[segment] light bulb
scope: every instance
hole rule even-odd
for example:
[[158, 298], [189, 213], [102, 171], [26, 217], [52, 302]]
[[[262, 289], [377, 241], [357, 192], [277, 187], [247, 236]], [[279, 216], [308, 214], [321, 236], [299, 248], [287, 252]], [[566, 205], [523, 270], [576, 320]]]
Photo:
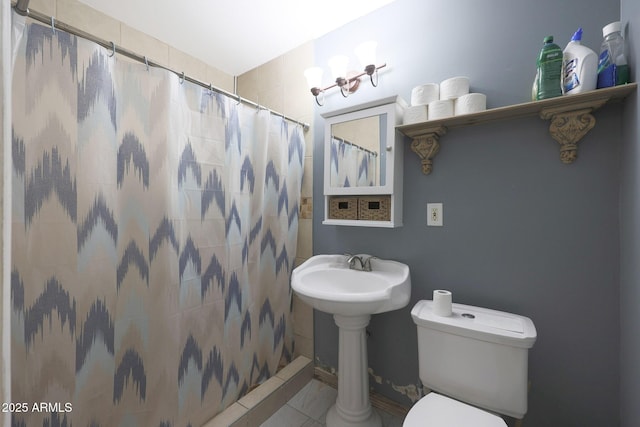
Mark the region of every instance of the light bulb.
[[323, 70], [321, 67], [310, 67], [305, 70], [304, 73], [309, 89], [317, 88], [321, 88], [322, 84], [322, 80]]
[[357, 46], [354, 50], [357, 57], [361, 64], [363, 69], [370, 65], [376, 65], [376, 59], [377, 41], [367, 41]]

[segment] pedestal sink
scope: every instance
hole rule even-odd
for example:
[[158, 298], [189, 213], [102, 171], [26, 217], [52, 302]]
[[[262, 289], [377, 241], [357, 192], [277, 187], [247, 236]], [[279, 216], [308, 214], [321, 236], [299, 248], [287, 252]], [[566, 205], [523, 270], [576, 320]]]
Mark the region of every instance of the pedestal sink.
[[[298, 297], [318, 310], [332, 314], [339, 330], [338, 398], [335, 405], [330, 408], [326, 418], [326, 427], [378, 427], [382, 426], [380, 416], [372, 409], [369, 399], [369, 385], [367, 367], [366, 327], [372, 314], [395, 310], [406, 306], [409, 302], [411, 285], [408, 266], [399, 262], [374, 258], [370, 260], [371, 271], [362, 271], [349, 268], [348, 257], [344, 255], [316, 255], [297, 267], [292, 274], [292, 286]], [[359, 255], [363, 259], [367, 259], [369, 255]]]

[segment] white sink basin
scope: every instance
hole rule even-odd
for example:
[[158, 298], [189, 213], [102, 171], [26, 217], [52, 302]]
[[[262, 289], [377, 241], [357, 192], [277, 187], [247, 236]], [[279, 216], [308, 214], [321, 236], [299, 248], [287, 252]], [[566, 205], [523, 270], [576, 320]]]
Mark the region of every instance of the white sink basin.
[[[312, 257], [295, 269], [292, 274], [292, 287], [301, 299], [316, 309], [324, 312], [346, 316], [368, 315], [400, 309], [408, 304], [410, 296], [411, 285], [408, 265], [393, 261], [374, 258], [371, 261], [372, 272], [349, 269], [346, 255], [317, 255]], [[366, 259], [369, 255], [361, 255], [362, 259]]]
[[[382, 427], [381, 417], [372, 409], [369, 398], [369, 387], [367, 365], [366, 327], [372, 314], [395, 310], [406, 306], [409, 302], [411, 284], [408, 266], [399, 262], [374, 258], [370, 260], [371, 271], [350, 270], [346, 255], [318, 255], [312, 257], [293, 271], [291, 281], [293, 289], [300, 298], [316, 309], [332, 314], [339, 329], [339, 342], [338, 397], [335, 405], [330, 408], [326, 415], [326, 427]], [[362, 260], [369, 259], [369, 255], [359, 255]]]

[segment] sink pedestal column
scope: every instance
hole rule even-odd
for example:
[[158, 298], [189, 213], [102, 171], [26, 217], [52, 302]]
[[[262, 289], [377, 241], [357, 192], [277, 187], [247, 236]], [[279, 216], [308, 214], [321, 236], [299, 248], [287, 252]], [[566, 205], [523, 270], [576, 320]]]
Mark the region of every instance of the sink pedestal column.
[[339, 355], [338, 378], [338, 397], [335, 405], [330, 408], [326, 417], [326, 427], [381, 427], [382, 423], [379, 415], [372, 409], [369, 398], [368, 362], [366, 340], [366, 327], [369, 323], [370, 315], [346, 316], [335, 314], [334, 319], [339, 329]]

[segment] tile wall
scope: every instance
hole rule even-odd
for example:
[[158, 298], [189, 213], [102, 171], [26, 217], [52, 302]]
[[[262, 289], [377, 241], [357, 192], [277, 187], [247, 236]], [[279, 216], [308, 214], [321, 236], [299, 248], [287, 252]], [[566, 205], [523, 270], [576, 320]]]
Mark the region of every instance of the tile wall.
[[113, 41], [116, 45], [145, 56], [150, 60], [167, 66], [177, 71], [183, 71], [186, 75], [203, 82], [210, 83], [214, 86], [232, 93], [234, 89], [234, 77], [223, 72], [154, 38], [100, 12], [76, 0], [30, 0], [29, 9], [54, 17], [60, 21], [109, 41]]

